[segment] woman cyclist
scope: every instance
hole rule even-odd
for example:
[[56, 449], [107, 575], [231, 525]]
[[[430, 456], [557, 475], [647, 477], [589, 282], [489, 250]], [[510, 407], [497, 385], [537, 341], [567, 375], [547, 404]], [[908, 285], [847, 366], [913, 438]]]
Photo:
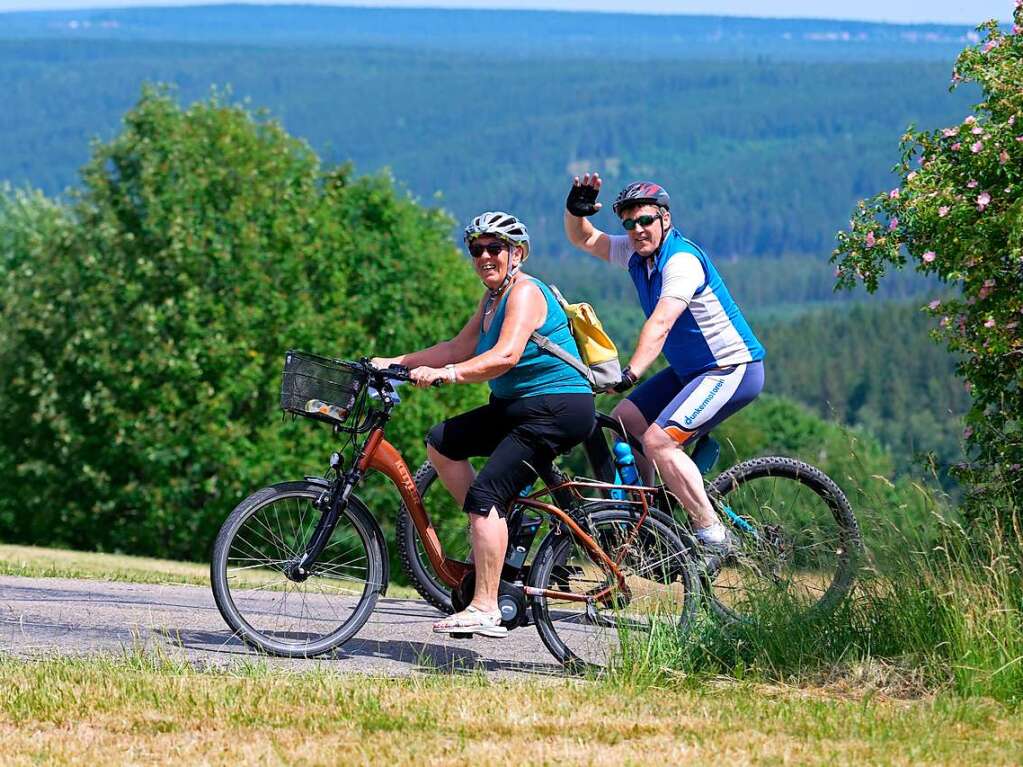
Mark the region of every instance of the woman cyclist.
[[[498, 589], [509, 536], [504, 516], [511, 500], [558, 454], [585, 440], [595, 425], [594, 398], [589, 384], [580, 372], [553, 355], [540, 349], [529, 337], [536, 330], [578, 357], [578, 350], [561, 307], [545, 284], [520, 270], [531, 250], [527, 227], [514, 216], [500, 211], [480, 214], [465, 228], [464, 239], [476, 272], [486, 289], [473, 316], [455, 337], [422, 350], [372, 361], [381, 368], [396, 363], [409, 367], [415, 384], [488, 382], [492, 393], [488, 404], [437, 424], [427, 435], [427, 453], [442, 482], [469, 517], [476, 587], [469, 607], [434, 624], [434, 632], [503, 637], [506, 633], [498, 606]], [[476, 474], [468, 458], [488, 456], [487, 464]]]

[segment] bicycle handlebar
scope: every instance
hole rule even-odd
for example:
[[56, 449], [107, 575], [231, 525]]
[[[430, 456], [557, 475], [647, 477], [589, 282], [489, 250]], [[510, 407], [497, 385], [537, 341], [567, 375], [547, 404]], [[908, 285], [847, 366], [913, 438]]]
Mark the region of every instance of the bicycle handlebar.
[[[386, 368], [378, 368], [371, 364], [368, 358], [362, 358], [359, 363], [372, 375], [378, 376], [386, 380], [406, 382], [412, 382], [409, 367], [402, 365], [391, 365]], [[443, 386], [444, 381], [439, 379], [432, 382], [431, 387]]]

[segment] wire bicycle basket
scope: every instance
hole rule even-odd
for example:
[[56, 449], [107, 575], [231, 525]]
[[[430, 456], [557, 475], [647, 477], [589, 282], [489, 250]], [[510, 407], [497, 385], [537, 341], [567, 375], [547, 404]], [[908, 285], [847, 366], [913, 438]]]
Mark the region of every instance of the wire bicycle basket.
[[358, 415], [364, 408], [368, 377], [364, 368], [356, 364], [295, 350], [286, 353], [281, 386], [281, 410], [303, 417], [325, 422], [348, 430], [353, 428], [350, 424], [359, 422]]

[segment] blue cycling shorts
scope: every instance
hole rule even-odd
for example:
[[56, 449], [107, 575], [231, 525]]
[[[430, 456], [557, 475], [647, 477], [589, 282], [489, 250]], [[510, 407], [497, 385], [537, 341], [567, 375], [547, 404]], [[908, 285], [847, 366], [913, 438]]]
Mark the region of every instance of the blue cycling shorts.
[[661, 371], [638, 387], [628, 398], [641, 412], [648, 424], [656, 423], [682, 445], [707, 433], [726, 418], [754, 400], [762, 390], [764, 382], [764, 370], [762, 360], [704, 372], [685, 379], [681, 378], [670, 368]]

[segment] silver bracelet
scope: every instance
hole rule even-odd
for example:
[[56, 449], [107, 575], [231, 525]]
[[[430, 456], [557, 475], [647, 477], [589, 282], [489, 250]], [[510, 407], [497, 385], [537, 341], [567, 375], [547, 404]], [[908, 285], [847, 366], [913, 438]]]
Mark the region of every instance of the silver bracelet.
[[445, 365], [445, 368], [448, 373], [450, 383], [457, 383], [457, 376], [455, 368], [455, 364], [450, 363]]

